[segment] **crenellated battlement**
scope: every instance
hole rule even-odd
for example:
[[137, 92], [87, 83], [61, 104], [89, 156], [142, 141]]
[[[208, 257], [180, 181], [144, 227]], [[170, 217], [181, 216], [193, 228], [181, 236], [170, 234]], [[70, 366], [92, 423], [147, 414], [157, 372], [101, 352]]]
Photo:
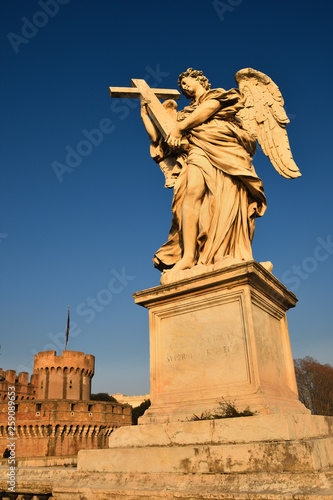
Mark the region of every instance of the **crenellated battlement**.
[[34, 392], [34, 385], [31, 380], [29, 383], [29, 374], [26, 372], [20, 372], [17, 374], [15, 370], [8, 370], [4, 371], [1, 367], [0, 369], [0, 400], [5, 400], [7, 396], [9, 387], [15, 387], [15, 396], [16, 400], [28, 399], [32, 399]]
[[82, 352], [64, 350], [60, 356], [57, 355], [56, 351], [46, 351], [36, 354], [34, 358], [34, 373], [35, 373], [41, 370], [59, 370], [57, 369], [72, 371], [80, 370], [91, 377], [94, 375], [95, 356], [88, 354], [86, 355]]
[[15, 386], [15, 400], [28, 399], [58, 399], [81, 400], [90, 400], [91, 388], [91, 380], [94, 374], [95, 356], [88, 354], [86, 355], [82, 352], [65, 350], [59, 357], [55, 351], [46, 351], [35, 354], [33, 372], [29, 383], [29, 374], [21, 371], [18, 375], [15, 370], [9, 370], [5, 371], [0, 368], [0, 400], [5, 400], [8, 392], [8, 387]]
[[61, 356], [57, 356], [56, 351], [46, 351], [35, 354], [33, 374], [38, 376], [36, 394], [36, 398], [41, 399], [59, 399], [90, 400], [91, 384], [91, 380], [94, 374], [95, 356], [87, 354], [87, 356], [82, 352], [64, 350]]

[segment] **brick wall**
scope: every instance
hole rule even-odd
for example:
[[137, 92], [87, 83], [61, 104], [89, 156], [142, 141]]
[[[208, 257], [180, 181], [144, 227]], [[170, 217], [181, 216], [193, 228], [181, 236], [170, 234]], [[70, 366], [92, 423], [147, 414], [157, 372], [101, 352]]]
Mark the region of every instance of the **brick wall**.
[[[81, 449], [108, 448], [108, 436], [117, 428], [123, 425], [131, 425], [131, 406], [116, 403], [92, 401], [54, 400], [25, 400], [16, 402], [16, 447], [15, 452], [17, 457], [58, 456], [74, 455]], [[6, 401], [0, 401], [0, 452], [1, 456], [11, 439], [7, 427], [7, 418], [8, 406]]]

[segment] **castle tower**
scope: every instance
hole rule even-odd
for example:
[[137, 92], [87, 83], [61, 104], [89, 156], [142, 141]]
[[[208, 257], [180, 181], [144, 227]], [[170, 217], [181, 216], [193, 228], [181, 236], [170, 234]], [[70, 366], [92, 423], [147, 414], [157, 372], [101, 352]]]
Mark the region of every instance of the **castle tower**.
[[36, 399], [51, 399], [90, 400], [91, 390], [91, 380], [94, 374], [94, 370], [95, 356], [87, 354], [86, 356], [83, 352], [64, 350], [61, 356], [57, 356], [55, 351], [47, 351], [41, 352], [35, 355], [34, 362], [33, 376], [38, 376], [38, 381], [36, 391]]
[[[33, 373], [29, 384], [29, 374], [25, 372], [16, 373], [13, 369], [5, 371], [0, 368], [0, 450], [4, 451], [12, 439], [16, 439], [15, 455], [18, 459], [22, 457], [67, 456], [76, 455], [80, 449], [108, 449], [109, 436], [117, 428], [124, 425], [132, 425], [132, 409], [130, 405], [117, 403], [116, 401], [99, 401], [91, 400], [91, 380], [94, 374], [95, 357], [81, 352], [64, 350], [58, 357], [56, 351], [44, 351], [35, 355]], [[8, 425], [9, 393], [15, 397], [15, 431]]]

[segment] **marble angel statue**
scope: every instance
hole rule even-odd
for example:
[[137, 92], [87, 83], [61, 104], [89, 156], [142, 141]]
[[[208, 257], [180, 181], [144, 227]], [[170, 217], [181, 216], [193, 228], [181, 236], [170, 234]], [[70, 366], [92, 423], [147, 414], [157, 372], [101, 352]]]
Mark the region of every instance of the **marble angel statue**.
[[[257, 141], [279, 174], [287, 178], [295, 178], [301, 175], [292, 157], [285, 125], [289, 122], [284, 109], [284, 101], [277, 85], [265, 74], [249, 68], [238, 71], [235, 77], [239, 89], [225, 90], [221, 88], [211, 89], [207, 78], [199, 71], [190, 68], [181, 74], [178, 81], [181, 91], [190, 102], [183, 110], [176, 113], [175, 106], [167, 103], [174, 117], [174, 127], [164, 141], [150, 120], [143, 100], [141, 115], [152, 142], [153, 157], [157, 150], [161, 152], [157, 161], [169, 164], [167, 187], [175, 186], [172, 207], [173, 218], [168, 239], [156, 253], [153, 260], [155, 266], [163, 272], [161, 284], [185, 277], [182, 271], [196, 267], [202, 271], [221, 267], [225, 265], [253, 259], [251, 245], [254, 233], [255, 219], [263, 215], [266, 208], [266, 200], [261, 179], [257, 176], [252, 163]], [[180, 147], [184, 140], [188, 143], [185, 151]]]

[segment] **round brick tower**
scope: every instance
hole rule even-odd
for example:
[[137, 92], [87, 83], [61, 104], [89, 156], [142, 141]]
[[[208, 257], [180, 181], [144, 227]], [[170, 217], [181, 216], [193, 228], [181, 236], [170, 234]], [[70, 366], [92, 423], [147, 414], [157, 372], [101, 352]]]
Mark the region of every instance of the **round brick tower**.
[[64, 350], [61, 356], [57, 356], [55, 351], [46, 351], [36, 354], [34, 358], [34, 366], [33, 373], [36, 377], [36, 399], [56, 399], [79, 400], [90, 400], [91, 390], [91, 380], [94, 374], [94, 370], [95, 356], [87, 354], [87, 356], [82, 352]]

